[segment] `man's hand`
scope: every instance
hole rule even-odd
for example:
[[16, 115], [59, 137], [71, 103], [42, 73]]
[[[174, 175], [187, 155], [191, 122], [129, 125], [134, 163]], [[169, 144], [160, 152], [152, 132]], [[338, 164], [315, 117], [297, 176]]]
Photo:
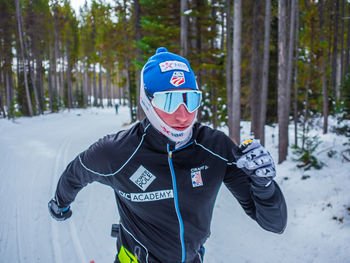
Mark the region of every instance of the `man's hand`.
[[48, 207], [50, 215], [56, 220], [59, 221], [63, 221], [71, 217], [72, 213], [70, 206], [64, 207], [60, 207], [55, 199], [51, 199], [48, 204]]
[[257, 186], [261, 186], [268, 187], [276, 175], [274, 162], [271, 156], [267, 150], [260, 144], [258, 140], [252, 140], [250, 139], [243, 142], [239, 147], [243, 153], [237, 161], [237, 167], [243, 169], [244, 172], [251, 177], [253, 184]]

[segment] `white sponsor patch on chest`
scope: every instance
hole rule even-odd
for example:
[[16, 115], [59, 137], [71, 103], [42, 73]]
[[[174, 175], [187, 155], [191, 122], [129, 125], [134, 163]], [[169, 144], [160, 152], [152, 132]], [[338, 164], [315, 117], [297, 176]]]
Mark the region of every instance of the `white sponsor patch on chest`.
[[168, 190], [162, 190], [150, 192], [140, 193], [125, 193], [119, 190], [119, 194], [126, 199], [133, 202], [146, 202], [155, 201], [173, 198], [174, 197], [172, 188]]
[[144, 193], [131, 193], [130, 195], [131, 201], [136, 202], [143, 202], [156, 201], [171, 198], [173, 198], [173, 190], [163, 190], [159, 191]]
[[140, 166], [136, 171], [129, 179], [135, 184], [142, 190], [145, 191], [148, 187], [156, 178], [156, 176], [155, 176], [144, 167], [141, 164]]

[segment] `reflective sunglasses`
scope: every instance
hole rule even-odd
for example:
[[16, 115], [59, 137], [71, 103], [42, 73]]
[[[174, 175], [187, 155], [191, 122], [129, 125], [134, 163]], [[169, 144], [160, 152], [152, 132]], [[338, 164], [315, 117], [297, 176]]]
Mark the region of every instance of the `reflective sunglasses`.
[[152, 96], [149, 92], [145, 92], [152, 98], [151, 102], [153, 106], [169, 114], [174, 113], [178, 109], [181, 104], [185, 105], [189, 113], [191, 113], [198, 109], [200, 105], [202, 97], [202, 92], [195, 90], [172, 90], [174, 91], [169, 91], [155, 92]]

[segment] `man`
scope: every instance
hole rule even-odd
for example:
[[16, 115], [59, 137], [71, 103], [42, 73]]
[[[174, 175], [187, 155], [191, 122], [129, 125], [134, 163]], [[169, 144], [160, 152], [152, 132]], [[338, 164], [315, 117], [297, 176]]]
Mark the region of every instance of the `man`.
[[266, 230], [282, 234], [286, 225], [287, 213], [283, 195], [273, 178], [275, 174], [274, 163], [269, 153], [256, 140], [248, 140], [238, 148], [224, 133], [196, 123], [196, 115], [201, 102], [201, 93], [198, 89], [194, 74], [187, 60], [168, 51], [164, 48], [159, 48], [154, 56], [149, 59], [141, 72], [141, 90], [140, 101], [147, 118], [130, 129], [107, 136], [95, 143], [69, 164], [59, 180], [55, 196], [49, 203], [49, 211], [56, 220], [65, 220], [71, 216], [70, 206], [79, 191], [89, 183], [97, 181], [112, 187], [115, 192], [120, 218], [117, 246], [118, 252], [116, 262], [133, 262], [166, 263], [185, 262], [196, 263], [203, 262], [204, 250], [203, 246], [210, 233], [210, 224], [215, 201], [222, 182], [226, 185], [248, 215]]

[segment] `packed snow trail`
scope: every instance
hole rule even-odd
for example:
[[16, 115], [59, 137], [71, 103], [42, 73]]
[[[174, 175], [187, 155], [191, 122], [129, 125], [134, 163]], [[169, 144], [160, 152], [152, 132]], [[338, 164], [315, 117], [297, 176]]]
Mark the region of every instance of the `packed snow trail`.
[[0, 154], [1, 158], [0, 173], [0, 191], [1, 197], [0, 206], [0, 262], [66, 262], [89, 262], [93, 259], [99, 262], [112, 262], [115, 254], [115, 240], [109, 237], [111, 224], [117, 222], [118, 216], [112, 190], [100, 184], [93, 184], [80, 192], [76, 200], [72, 205], [73, 217], [64, 222], [58, 222], [48, 217], [47, 203], [53, 197], [59, 177], [70, 161], [78, 154], [99, 138], [122, 129], [124, 124], [129, 122], [127, 108], [120, 108], [120, 115], [114, 115], [113, 111], [108, 111], [107, 116], [102, 110], [79, 110], [48, 115], [32, 118], [20, 118], [13, 123], [8, 121], [0, 123]]
[[[129, 112], [127, 108], [119, 107], [119, 115], [115, 115], [114, 109], [94, 109], [68, 111], [31, 118], [19, 118], [14, 122], [1, 119], [0, 124], [0, 262], [86, 263], [93, 260], [97, 263], [112, 263], [115, 255], [115, 239], [110, 237], [111, 224], [118, 222], [118, 217], [113, 190], [98, 183], [90, 184], [80, 192], [72, 205], [73, 216], [65, 222], [57, 222], [50, 217], [47, 208], [47, 203], [53, 196], [60, 175], [71, 160], [99, 138], [129, 127]], [[290, 159], [283, 164], [277, 166], [277, 181], [285, 194], [289, 215], [287, 229], [283, 235], [278, 235], [264, 231], [246, 215], [227, 189], [223, 185], [218, 196], [212, 223], [212, 235], [205, 245], [206, 251], [204, 263], [239, 263], [243, 262], [260, 263], [331, 262], [342, 263], [349, 262], [350, 236], [350, 216], [346, 211], [350, 198], [350, 163], [342, 163], [339, 157], [328, 159], [326, 151], [319, 156], [328, 166], [319, 171], [311, 171], [306, 173], [312, 177], [305, 181], [300, 179], [302, 173]], [[266, 127], [267, 134], [266, 141], [267, 147], [275, 159], [277, 158], [277, 128]], [[336, 144], [341, 146], [345, 139], [330, 134], [322, 137], [325, 142], [320, 146], [326, 148]], [[249, 133], [249, 123], [243, 123], [242, 138], [247, 138]], [[333, 216], [343, 217], [343, 223], [333, 220]]]

